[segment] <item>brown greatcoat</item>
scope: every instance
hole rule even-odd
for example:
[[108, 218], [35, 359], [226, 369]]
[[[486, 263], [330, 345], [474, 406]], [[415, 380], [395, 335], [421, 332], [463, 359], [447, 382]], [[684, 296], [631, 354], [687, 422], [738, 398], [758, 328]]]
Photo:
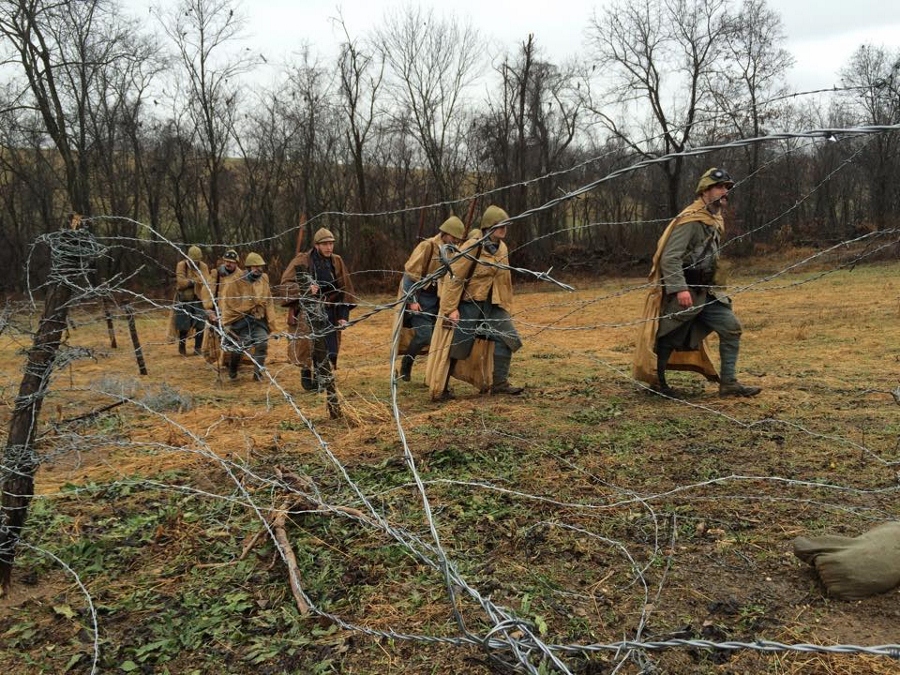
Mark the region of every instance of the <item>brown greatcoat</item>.
[[[698, 198], [669, 223], [659, 240], [648, 279], [650, 287], [645, 303], [633, 360], [633, 378], [654, 385], [658, 385], [657, 364], [655, 348], [661, 314], [672, 311], [679, 311], [679, 306], [672, 307], [665, 302], [667, 295], [661, 279], [662, 275], [661, 259], [672, 232], [677, 228], [690, 223], [702, 223], [716, 228], [720, 234], [724, 232], [724, 223], [721, 213], [711, 214], [702, 199]], [[667, 370], [686, 370], [701, 373], [709, 380], [718, 381], [718, 373], [710, 357], [705, 339], [693, 350], [681, 350], [673, 352], [667, 365]]]
[[[309, 299], [308, 288], [301, 288], [297, 281], [297, 270], [305, 271], [309, 269], [310, 250], [296, 255], [290, 262], [282, 275], [277, 291], [281, 306], [288, 307], [288, 326], [293, 332], [288, 344], [288, 358], [291, 363], [300, 367], [312, 367], [313, 342], [309, 337], [311, 331], [305, 314], [300, 307], [301, 298]], [[349, 271], [341, 256], [332, 253], [331, 259], [334, 266], [335, 284], [341, 289], [339, 298], [329, 298], [329, 302], [338, 302], [351, 303], [355, 295]], [[338, 349], [341, 341], [341, 332], [337, 331]]]
[[232, 324], [245, 316], [250, 316], [256, 319], [263, 319], [267, 322], [269, 333], [276, 332], [277, 318], [268, 277], [265, 273], [255, 282], [249, 281], [245, 273], [241, 273], [232, 281], [226, 283], [220, 292], [221, 299], [219, 304], [222, 324], [226, 330]]

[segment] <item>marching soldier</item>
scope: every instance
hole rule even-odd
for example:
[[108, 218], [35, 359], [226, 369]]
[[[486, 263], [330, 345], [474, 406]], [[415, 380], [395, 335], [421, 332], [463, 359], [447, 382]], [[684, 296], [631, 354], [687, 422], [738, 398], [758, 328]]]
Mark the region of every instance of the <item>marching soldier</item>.
[[412, 368], [416, 357], [425, 346], [429, 344], [436, 321], [439, 308], [439, 279], [434, 279], [427, 286], [419, 288], [414, 294], [410, 295], [413, 287], [424, 278], [431, 276], [439, 269], [441, 262], [439, 253], [442, 245], [459, 244], [465, 236], [465, 226], [457, 216], [452, 216], [442, 223], [437, 234], [419, 243], [405, 263], [401, 287], [402, 296], [408, 298], [404, 312], [404, 325], [413, 329], [413, 336], [403, 356], [400, 369], [400, 380], [410, 381]]
[[245, 271], [237, 275], [234, 280], [225, 284], [221, 291], [221, 322], [228, 337], [223, 342], [223, 348], [229, 353], [229, 378], [235, 380], [243, 353], [248, 353], [252, 350], [255, 363], [254, 380], [261, 380], [266, 361], [269, 335], [275, 330], [276, 318], [273, 299], [268, 277], [264, 270], [266, 263], [259, 254], [252, 252], [245, 257]]
[[205, 320], [202, 298], [203, 289], [209, 273], [208, 267], [202, 259], [202, 251], [197, 245], [191, 245], [188, 250], [188, 259], [181, 259], [176, 266], [176, 301], [174, 315], [174, 322], [178, 337], [178, 352], [183, 356], [187, 355], [186, 343], [190, 330], [194, 329], [194, 342], [193, 355], [201, 355]]

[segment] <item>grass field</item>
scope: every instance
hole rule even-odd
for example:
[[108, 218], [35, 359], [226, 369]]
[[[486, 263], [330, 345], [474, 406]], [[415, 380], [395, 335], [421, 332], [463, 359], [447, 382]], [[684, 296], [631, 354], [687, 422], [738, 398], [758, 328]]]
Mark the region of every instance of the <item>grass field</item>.
[[[862, 646], [897, 643], [897, 591], [854, 603], [829, 599], [810, 569], [792, 556], [791, 540], [800, 534], [859, 533], [898, 515], [900, 409], [890, 392], [899, 384], [900, 263], [880, 263], [842, 269], [837, 255], [777, 276], [791, 261], [785, 255], [733, 269], [734, 306], [745, 327], [738, 377], [764, 391], [750, 400], [723, 399], [696, 375], [676, 373], [671, 383], [689, 394], [684, 402], [660, 399], [630, 380], [630, 360], [644, 295], [639, 278], [574, 283], [575, 293], [535, 285], [517, 286], [515, 318], [526, 345], [513, 359], [512, 381], [527, 388], [523, 397], [486, 397], [456, 382], [456, 401], [430, 403], [418, 363], [411, 383], [400, 383], [394, 409], [390, 381], [391, 313], [379, 312], [347, 331], [337, 375], [344, 418], [330, 420], [323, 396], [303, 391], [282, 340], [271, 343], [270, 381], [223, 381], [200, 357], [182, 358], [165, 338], [166, 313], [147, 307], [137, 321], [150, 375], [138, 375], [124, 322], [117, 322], [118, 349], [112, 349], [98, 312], [78, 309], [68, 343], [69, 363], [57, 372], [44, 408], [37, 448], [43, 460], [11, 594], [0, 600], [0, 670], [9, 673], [75, 673], [100, 672], [175, 673], [503, 673], [512, 656], [507, 646], [556, 645], [556, 655], [572, 673], [636, 673], [654, 663], [660, 673], [890, 673], [898, 665], [889, 657], [706, 649], [691, 645], [656, 651], [613, 651], [619, 641], [695, 640]], [[5, 432], [35, 318], [17, 315], [0, 338], [0, 414]], [[285, 509], [284, 530], [296, 559], [297, 580], [316, 609], [304, 618], [296, 607], [286, 565], [270, 529]], [[538, 672], [555, 672], [536, 650], [530, 658]], [[127, 402], [105, 412], [76, 419], [124, 397]], [[494, 650], [478, 645], [490, 635]], [[366, 298], [373, 307], [389, 298]]]

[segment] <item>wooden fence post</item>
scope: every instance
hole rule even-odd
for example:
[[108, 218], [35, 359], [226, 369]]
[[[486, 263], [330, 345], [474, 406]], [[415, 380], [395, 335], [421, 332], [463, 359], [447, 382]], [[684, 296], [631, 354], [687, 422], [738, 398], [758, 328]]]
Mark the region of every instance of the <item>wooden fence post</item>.
[[139, 371], [142, 376], [148, 374], [143, 355], [142, 348], [137, 331], [133, 308], [131, 304], [126, 304], [125, 309], [129, 330]]

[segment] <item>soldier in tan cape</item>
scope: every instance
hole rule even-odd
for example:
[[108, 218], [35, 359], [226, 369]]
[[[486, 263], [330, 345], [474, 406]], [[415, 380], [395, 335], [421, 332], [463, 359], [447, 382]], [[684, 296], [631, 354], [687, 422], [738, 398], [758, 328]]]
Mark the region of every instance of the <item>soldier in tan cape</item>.
[[[511, 317], [513, 293], [511, 272], [508, 268], [508, 251], [505, 241], [509, 214], [493, 204], [486, 209], [481, 221], [482, 238], [468, 240], [462, 248], [462, 254], [452, 263], [450, 277], [446, 279], [440, 295], [439, 325], [435, 327], [430, 348], [426, 376], [433, 400], [453, 398], [448, 386], [448, 380], [451, 375], [473, 383], [484, 393], [518, 395], [524, 388], [512, 385], [508, 380], [512, 354], [523, 345]], [[467, 375], [462, 376], [462, 367], [465, 362]], [[472, 365], [472, 359], [480, 362]]]
[[[279, 291], [282, 305], [288, 307], [288, 324], [293, 330], [288, 349], [288, 360], [301, 368], [301, 383], [305, 390], [318, 390], [318, 372], [330, 372], [337, 364], [341, 341], [341, 329], [348, 324], [351, 310], [355, 308], [355, 294], [349, 270], [342, 257], [334, 253], [335, 238], [332, 231], [321, 227], [313, 236], [313, 249], [297, 254], [290, 262], [282, 275]], [[314, 364], [315, 343], [317, 338], [325, 343], [321, 345], [324, 356]], [[326, 357], [330, 364], [321, 363]]]
[[[465, 225], [457, 216], [451, 216], [442, 223], [437, 234], [419, 243], [415, 248], [404, 266], [404, 274], [401, 281], [400, 294], [407, 299], [403, 312], [404, 322], [414, 332], [402, 358], [400, 370], [400, 380], [410, 381], [412, 368], [416, 357], [430, 342], [436, 321], [439, 308], [439, 287], [444, 278], [432, 278], [441, 266], [440, 251], [442, 246], [459, 244], [465, 236]], [[425, 278], [431, 278], [426, 286], [419, 285], [414, 293], [413, 289]]]
[[174, 309], [174, 327], [178, 337], [178, 352], [183, 356], [187, 355], [186, 344], [190, 330], [194, 329], [194, 342], [193, 355], [200, 355], [204, 337], [205, 317], [202, 300], [203, 287], [207, 284], [209, 271], [207, 265], [202, 259], [202, 251], [198, 246], [193, 245], [188, 248], [187, 258], [179, 261], [176, 266], [176, 303]]
[[239, 366], [243, 354], [252, 351], [255, 363], [254, 380], [262, 380], [267, 354], [269, 334], [275, 331], [277, 319], [268, 277], [264, 270], [266, 263], [259, 254], [250, 252], [245, 259], [245, 271], [223, 286], [220, 304], [221, 320], [226, 336], [222, 345], [229, 354], [229, 378], [236, 379]]
[[[711, 167], [700, 179], [696, 189], [697, 199], [670, 223], [659, 240], [649, 278], [651, 289], [645, 303], [644, 318], [635, 353], [633, 372], [635, 378], [652, 384], [660, 394], [676, 398], [680, 394], [668, 385], [665, 375], [667, 369], [691, 370], [702, 373], [710, 380], [719, 381], [719, 395], [723, 397], [736, 396], [751, 397], [761, 392], [760, 388], [739, 383], [735, 377], [742, 329], [723, 287], [716, 280], [720, 244], [724, 229], [723, 208], [735, 183], [725, 170]], [[705, 339], [712, 331], [718, 334], [722, 374], [720, 379], [707, 353]]]

